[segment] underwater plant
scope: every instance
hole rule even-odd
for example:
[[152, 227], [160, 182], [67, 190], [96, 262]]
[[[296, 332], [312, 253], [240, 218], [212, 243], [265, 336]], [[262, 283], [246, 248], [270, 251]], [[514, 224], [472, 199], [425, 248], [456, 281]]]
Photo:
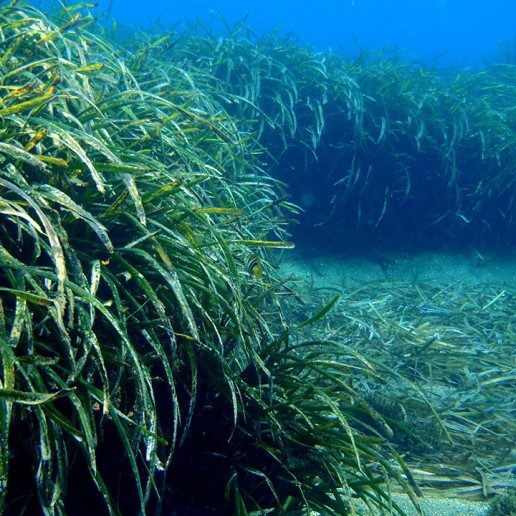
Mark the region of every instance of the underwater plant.
[[[365, 234], [388, 234], [415, 203], [431, 206], [420, 226], [455, 233], [498, 225], [500, 241], [514, 230], [514, 69], [500, 64], [484, 72], [444, 77], [391, 56], [363, 54], [354, 60], [315, 52], [272, 34], [254, 41], [240, 22], [220, 39], [198, 26], [180, 33], [124, 31], [122, 40], [97, 23], [86, 3], [62, 8], [50, 16], [14, 0], [0, 9], [0, 512], [64, 514], [86, 509], [93, 513], [244, 514], [353, 513], [360, 501], [373, 513], [403, 513], [392, 498], [394, 490], [406, 492], [419, 512], [420, 484], [444, 483], [442, 471], [430, 459], [445, 455], [449, 441], [463, 464], [447, 466], [449, 486], [465, 482], [478, 493], [501, 487], [497, 474], [510, 468], [511, 404], [498, 402], [513, 385], [512, 353], [514, 296], [510, 288], [479, 287], [473, 294], [417, 284], [365, 286], [329, 300], [310, 291], [310, 308], [277, 270], [273, 250], [290, 249], [289, 225], [301, 210], [289, 200], [284, 182], [295, 176], [300, 191], [317, 192], [310, 216], [327, 228], [344, 217]], [[434, 193], [447, 199], [448, 204], [435, 203]]]
[[[516, 337], [514, 316], [516, 297], [513, 285], [471, 284], [459, 281], [444, 285], [442, 280], [422, 281], [416, 278], [410, 282], [391, 279], [364, 283], [344, 289], [342, 300], [327, 317], [304, 329], [307, 336], [329, 341], [341, 335], [347, 335], [347, 344], [366, 358], [381, 378], [381, 383], [371, 381], [371, 377], [356, 371], [352, 381], [358, 393], [392, 430], [389, 440], [401, 454], [422, 491], [444, 496], [485, 499], [514, 489], [514, 438], [516, 423], [513, 416], [516, 401], [513, 394], [516, 377], [514, 366], [514, 344]], [[353, 426], [367, 432], [366, 424], [381, 431], [381, 425], [368, 414], [355, 418]], [[315, 301], [325, 297], [326, 292], [308, 285], [298, 289], [303, 298]], [[300, 311], [288, 311], [293, 317]]]
[[300, 218], [304, 233], [309, 232], [312, 239], [315, 223], [318, 239], [338, 233], [344, 243], [364, 239], [369, 247], [374, 241], [428, 243], [451, 242], [460, 237], [464, 242], [509, 247], [514, 244], [515, 205], [514, 156], [516, 127], [513, 102], [516, 85], [514, 66], [507, 64], [493, 65], [482, 71], [436, 71], [422, 64], [403, 61], [393, 52], [363, 52], [352, 60], [333, 53], [316, 53], [294, 41], [272, 34], [259, 38], [243, 34], [243, 27], [230, 28], [228, 38], [218, 38], [195, 27], [181, 36], [165, 55], [179, 61], [185, 69], [204, 70], [203, 87], [239, 120], [257, 120], [254, 128], [256, 139], [266, 149], [272, 175], [288, 183], [295, 201], [306, 206], [307, 213]]
[[509, 491], [506, 493], [495, 497], [491, 503], [488, 514], [490, 516], [508, 516], [516, 514], [516, 497], [514, 491]]
[[0, 512], [64, 514], [79, 510], [94, 513], [158, 513], [223, 514], [318, 512], [347, 514], [358, 498], [376, 511], [402, 512], [390, 496], [393, 482], [408, 494], [418, 509], [418, 489], [400, 454], [389, 444], [389, 427], [353, 386], [353, 376], [359, 373], [381, 382], [374, 366], [342, 342], [295, 341], [297, 334], [326, 315], [337, 302], [337, 297], [303, 322], [288, 321], [281, 298], [294, 294], [276, 273], [270, 249], [291, 248], [286, 227], [294, 207], [284, 195], [281, 184], [266, 173], [260, 161], [266, 152], [251, 130], [256, 124], [231, 112], [213, 90], [203, 68], [183, 67], [178, 59], [163, 59], [174, 47], [167, 36], [122, 47], [108, 41], [84, 3], [62, 8], [50, 18], [35, 8], [14, 1], [0, 8], [0, 217]]

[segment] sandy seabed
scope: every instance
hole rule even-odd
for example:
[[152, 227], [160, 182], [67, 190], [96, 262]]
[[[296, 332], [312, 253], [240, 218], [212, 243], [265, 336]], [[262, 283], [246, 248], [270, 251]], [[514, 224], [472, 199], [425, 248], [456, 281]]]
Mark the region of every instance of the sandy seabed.
[[280, 264], [282, 274], [287, 275], [294, 275], [310, 282], [315, 288], [326, 287], [342, 289], [364, 283], [375, 281], [431, 282], [444, 285], [462, 282], [467, 285], [486, 283], [516, 288], [516, 252], [492, 255], [479, 255], [474, 252], [459, 252], [408, 254], [397, 255], [392, 253], [362, 257], [353, 256], [316, 254], [312, 251], [308, 252], [301, 250], [289, 254], [285, 254]]
[[[516, 288], [516, 252], [488, 255], [480, 255], [475, 252], [453, 252], [409, 254], [398, 254], [388, 253], [381, 255], [360, 257], [356, 256], [328, 255], [309, 250], [297, 249], [296, 251], [284, 254], [280, 261], [280, 272], [282, 276], [289, 276], [301, 282], [306, 292], [313, 288], [343, 292], [367, 283], [382, 282], [399, 282], [437, 285], [442, 286], [460, 284], [465, 287], [479, 285], [491, 285], [513, 292]], [[420, 500], [425, 516], [484, 516], [488, 514], [489, 503], [448, 497], [434, 492]], [[407, 496], [395, 494], [394, 501], [410, 516], [418, 514]], [[369, 514], [368, 509], [364, 506], [362, 514]]]

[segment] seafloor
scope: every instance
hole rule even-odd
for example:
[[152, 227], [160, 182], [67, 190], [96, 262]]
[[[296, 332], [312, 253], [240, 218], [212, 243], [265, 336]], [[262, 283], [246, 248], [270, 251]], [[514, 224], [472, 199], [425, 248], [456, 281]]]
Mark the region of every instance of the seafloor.
[[377, 254], [369, 256], [353, 256], [320, 254], [311, 249], [294, 252], [285, 253], [281, 263], [282, 275], [294, 275], [315, 288], [343, 289], [372, 281], [429, 282], [443, 286], [460, 282], [464, 285], [477, 285], [481, 284], [504, 285], [513, 289], [516, 288], [516, 253], [507, 253], [484, 256], [475, 252], [426, 252], [419, 254], [403, 254], [397, 255], [393, 253]]
[[[492, 496], [514, 488], [514, 450], [509, 432], [501, 441], [489, 441], [489, 432], [505, 420], [509, 421], [515, 408], [515, 399], [510, 386], [514, 384], [514, 351], [514, 307], [516, 280], [516, 254], [510, 253], [484, 255], [473, 251], [427, 252], [419, 254], [401, 254], [389, 253], [367, 256], [323, 254], [314, 249], [299, 249], [285, 254], [280, 261], [281, 274], [292, 279], [306, 303], [299, 312], [313, 311], [336, 292], [340, 292], [342, 297], [318, 330], [326, 337], [342, 340], [366, 356], [390, 356], [392, 370], [403, 372], [402, 362], [415, 355], [418, 344], [430, 343], [420, 362], [435, 363], [433, 379], [410, 377], [428, 393], [438, 393], [432, 400], [450, 431], [461, 443], [459, 447], [416, 457], [405, 455], [422, 490], [421, 507], [426, 515], [472, 516], [488, 514], [489, 500]], [[407, 496], [395, 495], [395, 500], [407, 514], [418, 514]], [[478, 384], [474, 386], [449, 380], [462, 371]], [[442, 408], [451, 399], [461, 414], [467, 413], [469, 420]], [[490, 365], [481, 365], [470, 348], [476, 348], [475, 354], [490, 353]], [[485, 441], [469, 439], [482, 425], [486, 426]], [[500, 386], [499, 399], [489, 391], [496, 383]], [[461, 446], [467, 448], [468, 459], [461, 464]], [[412, 340], [413, 346], [402, 342], [405, 329]], [[367, 509], [357, 504], [357, 513], [368, 514]], [[497, 344], [488, 335], [498, 333], [499, 356]], [[475, 478], [479, 464], [485, 465], [484, 471]], [[385, 350], [398, 345], [402, 351]], [[382, 349], [377, 354], [374, 350], [375, 345]], [[505, 447], [503, 455], [496, 449]]]
[[[426, 516], [484, 516], [488, 514], [489, 506], [487, 503], [469, 500], [450, 498], [441, 498], [434, 496], [429, 496], [421, 500], [421, 506]], [[396, 501], [408, 516], [417, 515], [417, 512], [410, 502], [408, 498], [401, 495], [394, 497]]]

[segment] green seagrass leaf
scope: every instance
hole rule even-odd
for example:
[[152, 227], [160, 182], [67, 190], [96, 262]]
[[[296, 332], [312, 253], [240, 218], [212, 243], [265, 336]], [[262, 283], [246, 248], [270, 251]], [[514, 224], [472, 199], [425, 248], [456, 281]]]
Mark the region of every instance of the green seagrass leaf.
[[6, 292], [14, 295], [15, 296], [25, 300], [39, 305], [48, 307], [53, 306], [54, 302], [50, 299], [46, 297], [28, 292], [9, 288], [0, 287], [0, 291]]
[[12, 389], [8, 389], [0, 388], [0, 398], [6, 399], [14, 403], [29, 405], [37, 405], [46, 403], [67, 395], [74, 390], [73, 388], [61, 390], [55, 393], [49, 393], [29, 392]]

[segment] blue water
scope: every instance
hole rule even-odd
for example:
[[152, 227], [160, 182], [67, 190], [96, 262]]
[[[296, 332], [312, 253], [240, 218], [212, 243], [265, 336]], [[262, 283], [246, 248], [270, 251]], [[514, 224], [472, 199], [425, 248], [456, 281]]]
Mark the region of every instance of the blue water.
[[[190, 20], [198, 18], [215, 31], [223, 31], [219, 19], [215, 13], [221, 13], [232, 25], [248, 14], [247, 25], [259, 35], [279, 27], [286, 33], [295, 33], [304, 41], [320, 50], [331, 48], [351, 54], [356, 53], [358, 47], [372, 49], [399, 48], [405, 58], [426, 61], [435, 61], [439, 65], [479, 66], [493, 58], [504, 44], [513, 42], [516, 37], [516, 0], [288, 0], [221, 0], [217, 1], [199, 0], [112, 0], [110, 14], [116, 20], [149, 27], [157, 20], [168, 26], [177, 24], [178, 29]], [[101, 0], [99, 8], [107, 10], [111, 0]]]

